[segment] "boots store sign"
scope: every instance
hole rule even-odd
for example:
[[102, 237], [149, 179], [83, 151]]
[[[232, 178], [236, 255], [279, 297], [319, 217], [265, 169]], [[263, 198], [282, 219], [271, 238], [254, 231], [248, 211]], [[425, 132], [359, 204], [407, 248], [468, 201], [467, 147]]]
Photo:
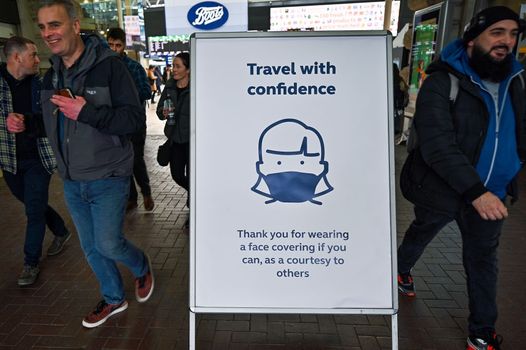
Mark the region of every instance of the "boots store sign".
[[211, 1], [179, 0], [165, 0], [165, 9], [167, 32], [168, 35], [188, 35], [194, 32], [207, 31], [227, 31], [231, 32], [242, 31], [246, 31], [248, 27], [248, 0], [222, 0], [221, 2]]
[[207, 1], [209, 2], [202, 2], [195, 5], [189, 10], [187, 17], [189, 23], [193, 26], [198, 29], [205, 30], [212, 30], [220, 27], [226, 23], [228, 19], [228, 9], [223, 5], [219, 3], [215, 2]]

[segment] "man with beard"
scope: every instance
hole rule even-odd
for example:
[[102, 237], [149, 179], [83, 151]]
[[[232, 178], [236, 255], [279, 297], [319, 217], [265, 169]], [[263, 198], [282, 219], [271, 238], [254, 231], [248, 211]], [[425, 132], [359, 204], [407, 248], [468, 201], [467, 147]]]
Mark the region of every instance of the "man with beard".
[[[419, 92], [413, 123], [418, 142], [410, 152], [402, 170], [401, 187], [404, 196], [414, 204], [415, 219], [411, 224], [398, 251], [398, 286], [402, 295], [415, 296], [414, 282], [410, 272], [428, 244], [444, 226], [453, 220], [457, 222], [463, 240], [463, 260], [469, 298], [469, 309], [467, 350], [499, 349], [503, 338], [495, 333], [497, 314], [496, 294], [497, 282], [497, 248], [503, 222], [508, 213], [505, 203], [506, 197], [517, 198], [516, 177], [526, 157], [524, 120], [526, 116], [526, 108], [523, 69], [512, 54], [518, 35], [523, 29], [523, 24], [516, 13], [503, 5], [482, 10], [468, 24], [462, 38], [453, 42], [442, 51], [439, 59], [428, 67], [428, 76]], [[451, 94], [453, 83], [459, 88], [456, 97]]]

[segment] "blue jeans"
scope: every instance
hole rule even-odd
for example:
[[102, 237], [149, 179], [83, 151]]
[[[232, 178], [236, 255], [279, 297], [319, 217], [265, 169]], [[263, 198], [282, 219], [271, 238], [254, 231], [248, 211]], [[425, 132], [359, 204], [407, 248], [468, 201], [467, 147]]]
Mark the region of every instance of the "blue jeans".
[[65, 198], [79, 236], [81, 246], [88, 261], [99, 282], [101, 291], [106, 302], [110, 304], [116, 304], [126, 300], [121, 275], [115, 263], [120, 262], [129, 268], [135, 277], [141, 277], [149, 270], [146, 258], [142, 251], [126, 240], [122, 231], [123, 223], [130, 185], [130, 177], [111, 177], [92, 181], [78, 181], [64, 180], [64, 187]]
[[47, 172], [38, 159], [33, 159], [29, 160], [19, 160], [17, 166], [17, 174], [13, 174], [8, 172], [4, 172], [5, 181], [11, 192], [16, 198], [24, 204], [27, 221], [24, 248], [25, 259], [24, 264], [37, 267], [42, 253], [42, 246], [47, 225], [53, 234], [57, 236], [63, 236], [67, 234], [67, 230], [61, 217], [53, 208], [48, 205], [48, 191], [51, 175]]
[[398, 251], [398, 272], [407, 273], [415, 264], [422, 254], [427, 245], [445, 225], [454, 220], [458, 223], [462, 238], [463, 265], [466, 273], [470, 315], [468, 321], [470, 335], [486, 336], [488, 332], [494, 331], [497, 318], [497, 305], [496, 301], [498, 268], [497, 263], [497, 251], [503, 220], [491, 221], [482, 219], [474, 208], [470, 205], [465, 205], [455, 219], [415, 205], [415, 219], [408, 229]]

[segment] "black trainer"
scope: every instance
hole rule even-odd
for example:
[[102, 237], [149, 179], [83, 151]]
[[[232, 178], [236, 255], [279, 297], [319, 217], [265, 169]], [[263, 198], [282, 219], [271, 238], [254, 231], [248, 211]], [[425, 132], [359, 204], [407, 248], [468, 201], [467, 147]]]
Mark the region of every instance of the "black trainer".
[[415, 288], [413, 279], [410, 273], [399, 273], [398, 276], [398, 288], [401, 294], [409, 297], [413, 297], [416, 296]]
[[55, 236], [54, 240], [53, 241], [49, 247], [47, 251], [47, 256], [54, 256], [60, 253], [64, 248], [66, 242], [70, 239], [72, 235], [71, 232], [67, 231], [65, 232], [67, 233], [63, 236]]
[[495, 334], [497, 333], [492, 333], [490, 336], [486, 337], [469, 336], [467, 340], [467, 350], [501, 350], [500, 344], [501, 345], [503, 341], [503, 337], [500, 335]]
[[39, 269], [38, 266], [36, 266], [24, 265], [23, 270], [19, 276], [18, 281], [18, 285], [21, 286], [26, 286], [31, 285], [35, 282], [37, 278], [39, 273]]

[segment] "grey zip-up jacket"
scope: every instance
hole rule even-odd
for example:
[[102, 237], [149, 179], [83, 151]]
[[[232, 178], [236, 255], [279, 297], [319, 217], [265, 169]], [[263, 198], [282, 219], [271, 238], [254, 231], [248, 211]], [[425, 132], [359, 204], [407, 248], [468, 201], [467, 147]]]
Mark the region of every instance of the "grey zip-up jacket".
[[[126, 66], [118, 56], [110, 50], [102, 39], [96, 35], [90, 35], [84, 38], [85, 50], [75, 64], [68, 69], [63, 66], [60, 56], [52, 56], [51, 61], [52, 66], [45, 75], [41, 97], [44, 123], [47, 135], [57, 159], [58, 170], [61, 178], [77, 181], [91, 181], [110, 177], [131, 176], [133, 166], [133, 149], [128, 135], [145, 128], [145, 111], [141, 104], [132, 78]], [[60, 120], [56, 107], [49, 100], [57, 88], [69, 87], [76, 96], [83, 96], [87, 102], [81, 110], [77, 121], [64, 117], [62, 144], [59, 145], [61, 139], [58, 124]]]

